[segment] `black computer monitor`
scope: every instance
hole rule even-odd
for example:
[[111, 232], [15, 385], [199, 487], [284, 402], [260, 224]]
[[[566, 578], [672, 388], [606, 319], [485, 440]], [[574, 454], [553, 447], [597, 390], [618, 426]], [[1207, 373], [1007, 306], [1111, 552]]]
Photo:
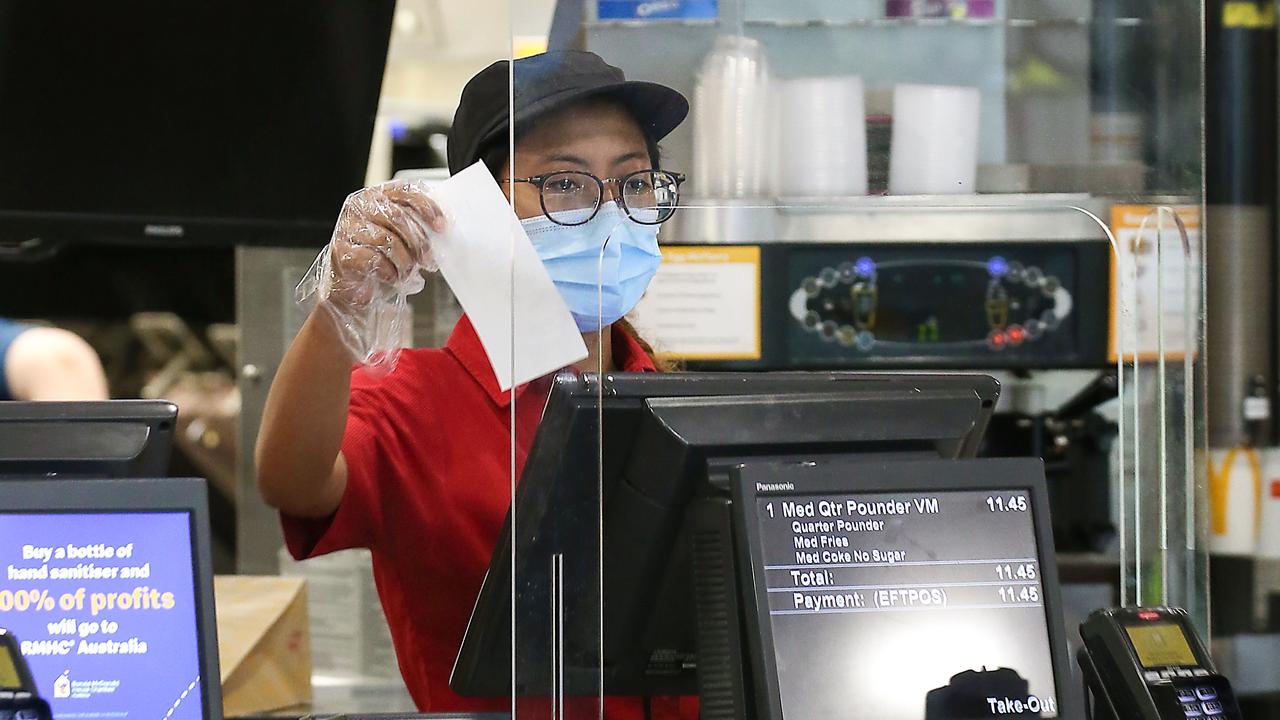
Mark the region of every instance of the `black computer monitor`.
[[[732, 469], [733, 540], [747, 645], [715, 658], [723, 673], [736, 655], [749, 659], [751, 692], [703, 699], [710, 708], [746, 702], [730, 716], [764, 719], [839, 717], [855, 720], [970, 720], [1006, 717], [1073, 718], [1079, 714], [1062, 616], [1042, 460], [1034, 459], [871, 461], [848, 457], [754, 463]], [[737, 642], [735, 628], [719, 628], [723, 646]]]
[[[395, 0], [225, 0], [214, 4], [155, 0], [77, 3], [73, 10], [44, 3], [0, 0], [0, 108], [0, 219], [3, 240], [200, 247], [249, 244], [314, 246], [327, 240], [345, 197], [363, 185], [395, 9]], [[43, 39], [58, 36], [62, 50], [46, 54]], [[73, 168], [89, 182], [66, 182], [66, 168]], [[105, 286], [120, 294], [133, 294], [135, 288]]]
[[[697, 691], [697, 658], [687, 506], [700, 494], [728, 495], [725, 471], [737, 457], [855, 453], [863, 456], [925, 459], [968, 457], [974, 453], [998, 397], [999, 384], [986, 376], [846, 373], [666, 374], [561, 375], [556, 378], [516, 493], [517, 668], [516, 694], [543, 695], [553, 690], [552, 652], [565, 658], [564, 692], [593, 695], [602, 683], [610, 695], [690, 694]], [[511, 520], [508, 516], [464, 638], [451, 683], [463, 695], [502, 696], [511, 692], [511, 679], [493, 669], [511, 666]], [[598, 592], [601, 545], [604, 565], [603, 660]], [[550, 617], [552, 590], [565, 597], [564, 618]], [[554, 643], [547, 627], [563, 628], [563, 650]], [[553, 589], [549, 570], [558, 556], [557, 585]], [[602, 485], [597, 491], [597, 456], [603, 462]]]
[[195, 479], [115, 480], [86, 479], [81, 481], [39, 480], [6, 484], [0, 497], [0, 626], [17, 636], [40, 695], [50, 702], [55, 719], [97, 717], [124, 720], [220, 720], [221, 696], [215, 621], [206, 483]]
[[177, 412], [176, 405], [166, 401], [143, 400], [75, 402], [0, 402], [0, 479], [43, 477], [71, 478], [162, 477], [167, 475]]

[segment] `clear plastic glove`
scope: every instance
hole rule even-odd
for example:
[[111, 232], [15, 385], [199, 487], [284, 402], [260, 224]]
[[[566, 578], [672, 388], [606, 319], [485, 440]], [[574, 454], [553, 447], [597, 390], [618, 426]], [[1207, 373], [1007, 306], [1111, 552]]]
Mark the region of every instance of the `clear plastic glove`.
[[393, 367], [409, 321], [407, 297], [423, 289], [425, 282], [423, 273], [437, 269], [430, 252], [430, 233], [445, 230], [446, 217], [421, 184], [408, 181], [395, 181], [357, 191], [346, 198], [329, 244], [322, 250], [296, 290], [298, 303], [315, 302], [318, 310], [327, 314], [354, 361], [378, 372], [389, 372]]

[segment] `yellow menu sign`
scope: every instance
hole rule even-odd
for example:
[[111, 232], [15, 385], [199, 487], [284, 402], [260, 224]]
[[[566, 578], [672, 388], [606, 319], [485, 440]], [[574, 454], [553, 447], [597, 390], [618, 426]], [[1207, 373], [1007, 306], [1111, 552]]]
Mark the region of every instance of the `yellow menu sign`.
[[1201, 289], [1201, 220], [1199, 206], [1164, 207], [1140, 205], [1117, 205], [1112, 208], [1110, 225], [1117, 245], [1111, 259], [1111, 299], [1108, 356], [1115, 363], [1122, 351], [1126, 360], [1152, 361], [1163, 355], [1167, 359], [1182, 359], [1189, 348], [1195, 354]]
[[761, 356], [761, 251], [759, 246], [701, 245], [669, 245], [662, 247], [663, 263], [641, 302], [630, 317], [639, 332], [650, 342], [660, 356], [681, 360], [758, 360]]

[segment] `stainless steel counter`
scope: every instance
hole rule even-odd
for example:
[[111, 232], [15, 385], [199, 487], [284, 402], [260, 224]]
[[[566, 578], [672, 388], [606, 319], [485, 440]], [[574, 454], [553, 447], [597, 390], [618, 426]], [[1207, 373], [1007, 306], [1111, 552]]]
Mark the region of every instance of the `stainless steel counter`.
[[1100, 222], [1106, 222], [1112, 201], [1083, 194], [1028, 195], [865, 196], [844, 198], [789, 198], [750, 200], [713, 200], [694, 198], [683, 200], [676, 216], [663, 228], [659, 239], [667, 243], [854, 242], [905, 242], [938, 243], [1007, 241], [1107, 239]]

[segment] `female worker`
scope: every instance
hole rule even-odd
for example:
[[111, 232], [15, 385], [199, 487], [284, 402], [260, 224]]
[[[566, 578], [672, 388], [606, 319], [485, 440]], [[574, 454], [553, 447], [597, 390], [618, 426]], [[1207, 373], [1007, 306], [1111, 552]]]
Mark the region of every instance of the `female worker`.
[[[404, 351], [393, 371], [380, 380], [351, 370], [351, 353], [367, 358], [378, 323], [369, 306], [393, 295], [418, 268], [430, 266], [430, 235], [445, 228], [442, 214], [419, 188], [392, 184], [356, 192], [344, 206], [330, 246], [321, 256], [322, 298], [283, 358], [266, 404], [257, 447], [258, 484], [265, 500], [281, 512], [287, 544], [294, 557], [305, 558], [351, 547], [371, 548], [376, 580], [404, 679], [420, 711], [501, 710], [506, 701], [457, 697], [447, 682], [472, 608], [510, 503], [510, 393], [502, 392], [472, 325], [463, 317], [444, 348]], [[657, 144], [687, 116], [688, 102], [678, 92], [658, 85], [626, 81], [621, 71], [587, 52], [552, 52], [514, 62], [515, 167], [508, 159], [508, 66], [502, 61], [477, 74], [463, 91], [447, 150], [452, 173], [482, 160], [513, 196], [515, 210], [575, 318], [592, 354], [579, 368], [652, 372], [655, 362], [622, 317], [635, 305], [658, 266], [657, 226], [674, 212], [679, 178], [657, 169]], [[529, 385], [514, 390], [517, 467], [522, 467], [546, 398]], [[696, 717], [690, 700], [654, 699], [652, 717]], [[641, 717], [639, 701], [610, 698], [608, 717]], [[579, 277], [587, 266], [609, 268], [603, 276]], [[607, 262], [595, 262], [604, 247]], [[593, 262], [572, 262], [588, 254]]]

